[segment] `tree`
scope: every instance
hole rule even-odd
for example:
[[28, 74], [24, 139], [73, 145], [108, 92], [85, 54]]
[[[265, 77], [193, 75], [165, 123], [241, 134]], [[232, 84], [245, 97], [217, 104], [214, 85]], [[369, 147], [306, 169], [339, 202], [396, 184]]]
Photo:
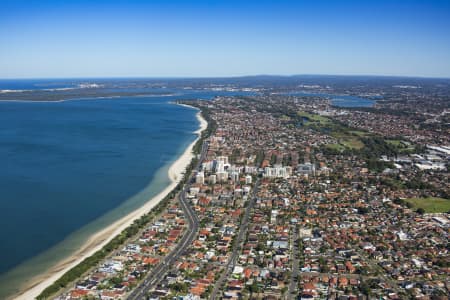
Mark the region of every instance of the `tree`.
[[426, 211], [422, 208], [418, 208], [416, 211], [418, 214], [423, 215], [425, 212]]
[[175, 282], [169, 286], [170, 288], [171, 289], [177, 293], [187, 293], [188, 291], [188, 285], [186, 283], [182, 282]]
[[365, 281], [363, 281], [360, 286], [360, 289], [363, 294], [367, 296], [371, 295], [370, 294], [371, 289], [369, 284]]

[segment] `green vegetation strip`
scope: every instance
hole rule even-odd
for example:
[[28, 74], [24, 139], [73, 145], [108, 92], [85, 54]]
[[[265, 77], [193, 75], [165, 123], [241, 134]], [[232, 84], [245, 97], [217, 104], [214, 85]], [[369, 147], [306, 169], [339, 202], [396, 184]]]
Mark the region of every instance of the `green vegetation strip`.
[[332, 123], [332, 120], [326, 117], [311, 113], [302, 111], [300, 111], [299, 113], [298, 111], [298, 116], [308, 119], [309, 123], [310, 122], [320, 123], [321, 125], [328, 124]]
[[308, 122], [304, 124], [304, 125], [313, 129], [330, 135], [338, 140], [338, 144], [329, 144], [328, 147], [330, 150], [339, 152], [343, 151], [347, 149], [352, 150], [359, 150], [365, 147], [360, 137], [364, 137], [367, 133], [360, 131], [354, 130], [344, 125], [337, 122], [330, 118], [316, 114], [300, 111], [302, 112], [298, 112], [298, 116], [302, 118], [307, 119]]
[[[331, 136], [337, 140], [337, 143], [324, 145], [324, 152], [328, 154], [338, 154], [342, 153], [351, 154], [357, 154], [361, 155], [367, 159], [378, 160], [381, 155], [395, 156], [401, 154], [408, 154], [418, 150], [416, 146], [407, 141], [399, 139], [386, 139], [366, 131], [358, 130], [326, 116], [321, 116], [313, 113], [301, 111], [297, 113], [298, 117], [308, 120], [303, 122], [304, 126]], [[383, 167], [393, 167], [385, 163]]]
[[410, 198], [405, 200], [406, 202], [411, 204], [413, 207], [413, 209], [418, 209], [422, 208], [426, 213], [442, 213], [449, 212], [450, 210], [450, 200], [448, 199], [433, 197], [429, 197], [425, 198]]
[[[188, 179], [191, 172], [198, 160], [194, 158], [186, 170], [184, 177], [176, 187], [159, 203], [148, 213], [136, 220], [128, 227], [104, 246], [103, 248], [85, 259], [77, 265], [68, 271], [51, 285], [46, 288], [36, 299], [41, 300], [47, 299], [59, 292], [73, 282], [79, 279], [81, 276], [94, 267], [115, 250], [125, 243], [128, 239], [135, 235], [149, 223], [157, 215], [164, 211], [167, 207], [170, 201], [182, 188]], [[202, 133], [201, 137], [194, 146], [193, 151], [196, 155], [200, 153], [204, 140], [214, 131], [217, 125], [211, 118], [209, 110], [201, 108], [202, 116], [208, 121], [208, 127]], [[185, 103], [191, 105], [193, 103]]]

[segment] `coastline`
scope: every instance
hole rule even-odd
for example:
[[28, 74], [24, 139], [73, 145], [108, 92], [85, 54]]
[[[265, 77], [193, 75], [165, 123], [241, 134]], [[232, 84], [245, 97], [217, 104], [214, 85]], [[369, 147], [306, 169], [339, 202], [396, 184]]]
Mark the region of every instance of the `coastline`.
[[[68, 257], [58, 262], [44, 273], [31, 279], [29, 283], [21, 288], [21, 291], [10, 297], [14, 299], [34, 299], [46, 288], [52, 284], [64, 274], [79, 263], [99, 250], [117, 235], [121, 233], [126, 228], [132, 224], [134, 220], [149, 212], [154, 207], [168, 194], [172, 191], [183, 177], [183, 173], [194, 157], [193, 148], [196, 143], [200, 138], [201, 134], [207, 127], [207, 122], [201, 115], [201, 111], [197, 111], [196, 117], [199, 122], [199, 129], [194, 132], [198, 136], [175, 161], [170, 166], [167, 174], [170, 181], [169, 185], [156, 195], [148, 200], [144, 205], [90, 236], [79, 249]], [[177, 104], [194, 109], [198, 108], [182, 104]]]

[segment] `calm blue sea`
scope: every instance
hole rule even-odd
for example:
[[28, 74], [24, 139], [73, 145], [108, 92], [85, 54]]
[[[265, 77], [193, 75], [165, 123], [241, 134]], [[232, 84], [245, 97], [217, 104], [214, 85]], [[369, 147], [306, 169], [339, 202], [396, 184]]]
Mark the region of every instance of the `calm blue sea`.
[[63, 88], [67, 88], [76, 87], [79, 81], [63, 79], [23, 79], [19, 80], [11, 79], [0, 79], [0, 90], [37, 90], [48, 89]]
[[85, 100], [50, 103], [0, 102], [0, 198], [0, 235], [2, 239], [1, 248], [0, 273], [50, 247], [78, 228], [92, 221], [130, 197], [148, 184], [157, 170], [176, 156], [178, 152], [195, 138], [194, 131], [199, 127], [193, 110], [167, 103], [166, 99], [156, 98], [123, 98], [111, 100]]

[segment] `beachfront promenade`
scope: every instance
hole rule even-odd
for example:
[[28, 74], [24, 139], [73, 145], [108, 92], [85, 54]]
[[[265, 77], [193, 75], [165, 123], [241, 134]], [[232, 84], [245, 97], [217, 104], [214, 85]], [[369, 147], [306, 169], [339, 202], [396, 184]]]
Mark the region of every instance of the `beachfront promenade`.
[[[187, 201], [186, 196], [190, 186], [191, 177], [190, 176], [179, 195], [179, 200], [183, 211], [188, 221], [188, 228], [186, 234], [181, 239], [175, 248], [149, 273], [139, 286], [134, 289], [127, 299], [133, 300], [136, 299], [142, 299], [148, 291], [155, 287], [158, 283], [170, 269], [173, 264], [193, 242], [199, 229], [199, 222], [195, 212]], [[202, 145], [202, 150], [198, 161], [194, 169], [194, 170], [198, 170], [207, 152], [208, 144], [205, 140]]]

